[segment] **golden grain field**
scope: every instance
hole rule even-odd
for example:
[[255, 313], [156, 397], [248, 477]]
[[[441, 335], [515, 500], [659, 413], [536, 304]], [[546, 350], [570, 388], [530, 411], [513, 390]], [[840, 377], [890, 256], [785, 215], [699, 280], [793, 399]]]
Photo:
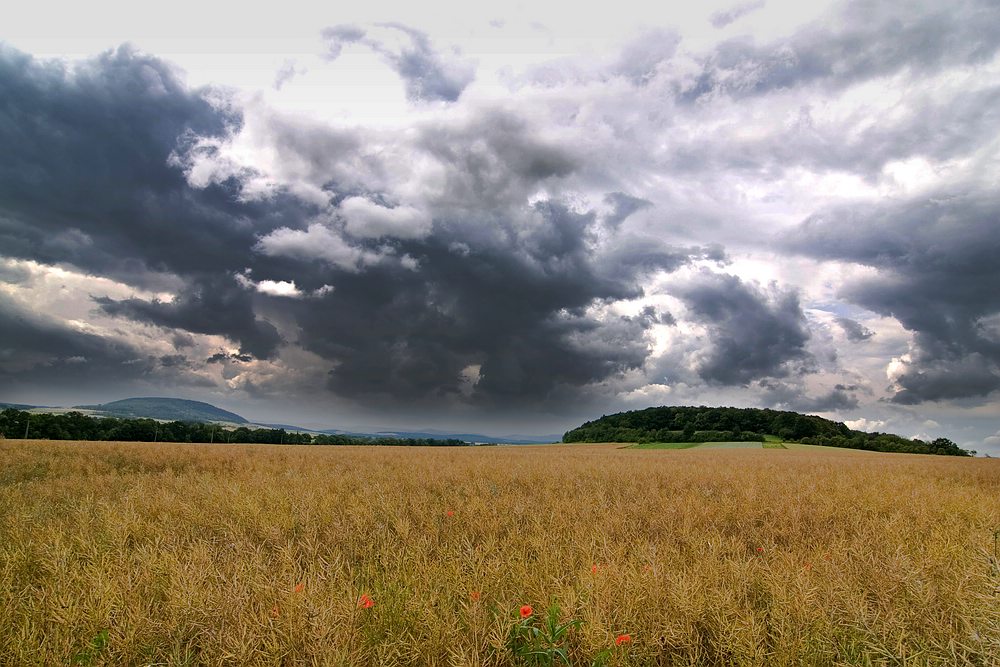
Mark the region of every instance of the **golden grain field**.
[[638, 451], [603, 445], [453, 448], [226, 446], [0, 441], [0, 665], [124, 664], [129, 665], [519, 665], [506, 643], [523, 604], [533, 606], [532, 623], [551, 603], [559, 604], [561, 619], [582, 621], [561, 643], [573, 665], [590, 665], [602, 652], [610, 665], [1000, 665], [1000, 573], [993, 558], [994, 532], [1000, 528], [1000, 461], [803, 449], [776, 450]]

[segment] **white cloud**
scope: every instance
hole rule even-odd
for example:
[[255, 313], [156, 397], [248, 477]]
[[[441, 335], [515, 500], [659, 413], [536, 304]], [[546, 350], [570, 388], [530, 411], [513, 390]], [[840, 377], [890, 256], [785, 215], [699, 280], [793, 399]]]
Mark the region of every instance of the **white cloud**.
[[282, 256], [305, 260], [320, 260], [350, 271], [357, 271], [363, 265], [377, 260], [377, 256], [373, 253], [351, 245], [326, 225], [319, 223], [312, 223], [305, 231], [292, 229], [285, 227], [276, 230], [261, 238], [255, 247], [256, 251], [269, 256]]
[[845, 425], [854, 430], [869, 432], [874, 432], [885, 428], [886, 422], [882, 420], [872, 419], [870, 420], [863, 417], [856, 420], [848, 420], [844, 421]]
[[238, 283], [246, 289], [271, 296], [297, 299], [306, 298], [319, 298], [334, 291], [334, 286], [326, 284], [310, 292], [306, 292], [300, 289], [293, 280], [287, 281], [283, 280], [275, 281], [266, 279], [258, 282], [250, 278], [251, 270], [247, 270], [234, 276]]
[[429, 216], [413, 207], [407, 206], [385, 207], [362, 197], [349, 197], [342, 201], [339, 208], [346, 223], [346, 230], [350, 235], [360, 238], [373, 238], [392, 237], [406, 239], [417, 239], [426, 237], [430, 234], [432, 226]]
[[279, 281], [263, 280], [256, 284], [257, 292], [274, 296], [296, 298], [300, 298], [304, 296], [302, 291], [298, 289], [294, 281]]
[[312, 292], [312, 296], [317, 297], [321, 297], [333, 292], [336, 288], [333, 286], [328, 284], [324, 284]]
[[981, 445], [976, 448], [979, 454], [987, 454], [995, 457], [1000, 455], [1000, 431], [997, 431], [996, 433], [983, 439]]

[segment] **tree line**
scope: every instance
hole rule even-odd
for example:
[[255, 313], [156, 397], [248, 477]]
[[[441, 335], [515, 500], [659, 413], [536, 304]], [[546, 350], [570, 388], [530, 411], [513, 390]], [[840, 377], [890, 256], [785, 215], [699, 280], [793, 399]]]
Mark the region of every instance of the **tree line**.
[[700, 442], [723, 441], [764, 441], [764, 434], [776, 436], [784, 441], [876, 451], [968, 456], [976, 453], [962, 449], [949, 439], [941, 438], [928, 442], [887, 433], [855, 431], [843, 424], [812, 415], [805, 415], [795, 412], [752, 408], [669, 406], [606, 415], [566, 432], [562, 442]]
[[0, 410], [0, 437], [60, 440], [122, 441], [153, 442], [346, 445], [443, 446], [464, 446], [470, 444], [457, 439], [401, 438], [375, 436], [371, 437], [335, 434], [313, 434], [282, 429], [237, 427], [229, 428], [213, 423], [181, 421], [162, 422], [147, 418], [95, 417], [74, 411], [63, 414], [31, 413], [15, 409]]

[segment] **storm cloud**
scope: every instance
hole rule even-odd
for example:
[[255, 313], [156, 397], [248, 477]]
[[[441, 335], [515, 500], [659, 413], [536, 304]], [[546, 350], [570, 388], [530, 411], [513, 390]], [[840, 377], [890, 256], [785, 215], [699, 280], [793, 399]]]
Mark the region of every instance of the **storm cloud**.
[[[601, 220], [593, 213], [576, 213], [553, 201], [534, 205], [531, 228], [517, 230], [512, 222], [494, 221], [509, 233], [495, 235], [489, 243], [453, 232], [453, 236], [403, 243], [400, 248], [419, 265], [416, 270], [390, 262], [375, 265], [360, 273], [343, 275], [318, 307], [301, 307], [296, 317], [302, 327], [300, 344], [331, 362], [330, 388], [342, 394], [413, 400], [467, 395], [470, 400], [490, 404], [528, 403], [571, 393], [572, 388], [598, 382], [642, 366], [650, 351], [643, 335], [651, 319], [587, 315], [588, 307], [641, 295], [642, 278], [655, 270], [671, 271], [707, 255], [702, 248], [647, 248], [642, 260], [626, 265], [606, 261], [618, 248], [593, 245]], [[469, 381], [470, 369], [475, 369], [474, 382]]]
[[267, 360], [274, 355], [281, 339], [275, 327], [265, 320], [254, 317], [251, 295], [232, 278], [221, 276], [213, 279], [194, 282], [171, 302], [151, 301], [132, 298], [117, 301], [106, 297], [95, 297], [94, 301], [107, 314], [183, 331], [206, 334], [221, 334], [238, 342], [242, 351]]
[[149, 381], [154, 378], [167, 382], [181, 390], [197, 390], [211, 386], [207, 379], [191, 372], [190, 365], [184, 355], [156, 355], [147, 353], [136, 345], [77, 326], [68, 326], [56, 319], [35, 312], [0, 295], [0, 381], [7, 390], [29, 396], [50, 396], [52, 400], [72, 401], [96, 385], [113, 384], [125, 390], [148, 386]]
[[[510, 113], [492, 113], [460, 127], [428, 125], [418, 137], [418, 146], [455, 176], [428, 208], [437, 213], [432, 234], [430, 212], [330, 190], [327, 218], [279, 192], [255, 201], [240, 196], [240, 182], [192, 182], [193, 153], [205, 150], [205, 140], [239, 130], [240, 117], [209, 104], [203, 93], [187, 90], [164, 63], [123, 48], [109, 53], [72, 71], [39, 64], [16, 53], [7, 53], [14, 62], [5, 72], [21, 92], [16, 108], [7, 112], [38, 117], [35, 135], [18, 137], [25, 147], [13, 155], [27, 168], [16, 170], [22, 181], [7, 177], [8, 192], [24, 185], [38, 154], [69, 155], [75, 152], [57, 143], [71, 141], [82, 166], [86, 154], [101, 154], [107, 168], [88, 171], [89, 183], [66, 183], [65, 186], [99, 193], [72, 211], [72, 225], [60, 208], [77, 206], [73, 197], [59, 207], [44, 203], [43, 191], [64, 187], [66, 160], [36, 165], [46, 177], [36, 179], [34, 200], [30, 188], [7, 202], [6, 231], [21, 241], [8, 247], [35, 259], [96, 271], [136, 285], [156, 285], [157, 274], [168, 273], [184, 282], [170, 299], [91, 297], [103, 314], [184, 334], [221, 335], [237, 344], [241, 352], [216, 355], [201, 363], [274, 359], [283, 344], [294, 343], [328, 361], [330, 391], [349, 397], [369, 397], [372, 401], [464, 400], [487, 405], [528, 404], [546, 398], [570, 400], [575, 389], [641, 368], [650, 351], [644, 332], [655, 320], [586, 311], [619, 300], [641, 296], [643, 279], [654, 271], [672, 271], [699, 259], [720, 258], [717, 248], [677, 247], [619, 230], [629, 216], [651, 205], [645, 201], [616, 191], [606, 196], [610, 213], [575, 212], [555, 198], [525, 206], [524, 195], [537, 184], [572, 173], [576, 162], [570, 150], [537, 137], [528, 122]], [[297, 327], [295, 341], [286, 341], [276, 327], [262, 315], [255, 292], [271, 297], [303, 294], [297, 284], [316, 297], [308, 303], [269, 305]], [[53, 109], [72, 104], [80, 88], [97, 108], [66, 120], [77, 125], [58, 133]], [[61, 229], [66, 241], [55, 245], [43, 238], [46, 228]], [[143, 111], [154, 99], [168, 110], [158, 116]], [[318, 164], [327, 158], [300, 152], [299, 159]], [[488, 221], [476, 217], [486, 202], [493, 202]], [[130, 122], [115, 125], [108, 116], [125, 116]], [[260, 286], [294, 286], [295, 293]], [[172, 355], [165, 367], [180, 367]]]
[[1000, 268], [994, 259], [1000, 250], [997, 222], [1000, 218], [1000, 200], [992, 191], [941, 191], [918, 199], [881, 205], [839, 207], [810, 216], [788, 240], [791, 248], [817, 256], [855, 262], [878, 270], [874, 276], [847, 282], [840, 291], [844, 300], [896, 319], [914, 335], [914, 350], [898, 363], [893, 401], [910, 405], [923, 401], [982, 396], [1000, 388], [1000, 339], [987, 323], [1000, 316]]
[[[933, 3], [845, 2], [796, 26], [739, 36], [782, 11], [772, 3], [748, 2], [701, 15], [697, 42], [682, 27], [654, 24], [594, 48], [556, 41], [560, 32], [496, 21], [453, 32], [427, 23], [377, 23], [351, 17], [312, 24], [315, 54], [280, 54], [258, 90], [194, 85], [169, 61], [127, 45], [75, 60], [44, 59], [0, 44], [0, 376], [11, 387], [46, 388], [63, 379], [82, 393], [117, 384], [259, 405], [280, 394], [315, 422], [367, 416], [402, 427], [408, 415], [499, 424], [525, 418], [550, 433], [596, 413], [665, 402], [772, 406], [923, 429], [919, 411], [933, 410], [936, 423], [959, 423], [964, 410], [995, 407], [1000, 389], [1000, 200], [995, 193], [1000, 96], [997, 80], [1000, 8], [974, 0], [942, 7]], [[343, 70], [360, 61], [380, 74], [352, 88]], [[534, 51], [507, 58], [493, 47], [531, 39]]]
[[797, 294], [772, 287], [768, 291], [747, 283], [736, 276], [702, 270], [693, 280], [678, 287], [673, 293], [684, 302], [696, 321], [706, 324], [711, 334], [709, 346], [698, 366], [698, 374], [707, 382], [731, 385], [746, 385], [755, 380], [767, 377], [782, 377], [796, 371], [793, 364], [809, 362], [805, 347], [809, 334]]
[[764, 404], [777, 409], [797, 411], [807, 413], [836, 413], [856, 409], [859, 404], [858, 393], [866, 393], [859, 386], [838, 384], [831, 388], [814, 395], [809, 395], [802, 385], [781, 380], [767, 379], [758, 382]]
[[838, 317], [836, 320], [837, 324], [842, 328], [848, 340], [852, 342], [861, 342], [870, 339], [875, 333], [855, 320], [845, 317]]
[[0, 323], [3, 333], [0, 343], [0, 372], [5, 382], [17, 383], [21, 374], [37, 376], [40, 371], [55, 378], [66, 372], [66, 380], [72, 383], [74, 376], [111, 373], [113, 377], [120, 377], [123, 370], [128, 374], [135, 372], [125, 363], [140, 359], [140, 353], [130, 346], [117, 344], [98, 335], [62, 326], [57, 322], [30, 312], [5, 299], [0, 298]]
[[221, 188], [192, 192], [179, 172], [167, 165], [168, 157], [190, 133], [216, 135], [239, 121], [238, 116], [218, 110], [200, 93], [186, 89], [167, 63], [123, 47], [71, 67], [60, 63], [39, 61], [5, 46], [0, 46], [0, 138], [6, 157], [0, 165], [0, 232], [5, 254], [50, 263], [64, 262], [103, 274], [140, 280], [146, 272], [194, 270], [230, 254], [226, 251], [241, 234], [230, 199]]
[[303, 215], [304, 206], [291, 202], [246, 203], [237, 200], [232, 185], [215, 184], [199, 189], [191, 188], [181, 171], [171, 164], [171, 157], [196, 135], [219, 136], [240, 124], [239, 115], [210, 102], [210, 91], [191, 91], [166, 62], [123, 47], [71, 67], [35, 60], [8, 47], [0, 47], [0, 140], [7, 154], [0, 168], [0, 237], [5, 255], [56, 265], [68, 265], [85, 272], [110, 277], [138, 286], [154, 287], [172, 283], [177, 276], [188, 285], [175, 303], [168, 305], [131, 300], [119, 304], [97, 299], [106, 312], [189, 331], [222, 333], [263, 357], [272, 355], [279, 339], [273, 328], [255, 318], [250, 301], [226, 274], [243, 268], [247, 248], [256, 241], [256, 234]]

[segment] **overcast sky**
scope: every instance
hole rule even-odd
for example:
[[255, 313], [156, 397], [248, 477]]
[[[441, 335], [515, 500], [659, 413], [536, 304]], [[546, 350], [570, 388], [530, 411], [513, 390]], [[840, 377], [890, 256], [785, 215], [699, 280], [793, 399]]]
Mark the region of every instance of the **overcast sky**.
[[248, 12], [246, 3], [69, 3], [60, 12], [36, 2], [6, 12], [0, 37], [0, 401], [66, 405], [154, 394], [204, 400], [256, 419], [345, 428], [393, 427], [467, 429], [491, 433], [557, 433], [600, 414], [664, 404], [757, 406], [817, 413], [859, 428], [927, 438], [947, 436], [964, 446], [1000, 455], [1000, 6], [995, 1], [817, 3], [752, 1], [698, 3], [615, 2], [584, 10], [579, 3], [531, 3], [484, 13], [476, 3], [357, 3], [351, 8], [282, 3], [265, 12]]

